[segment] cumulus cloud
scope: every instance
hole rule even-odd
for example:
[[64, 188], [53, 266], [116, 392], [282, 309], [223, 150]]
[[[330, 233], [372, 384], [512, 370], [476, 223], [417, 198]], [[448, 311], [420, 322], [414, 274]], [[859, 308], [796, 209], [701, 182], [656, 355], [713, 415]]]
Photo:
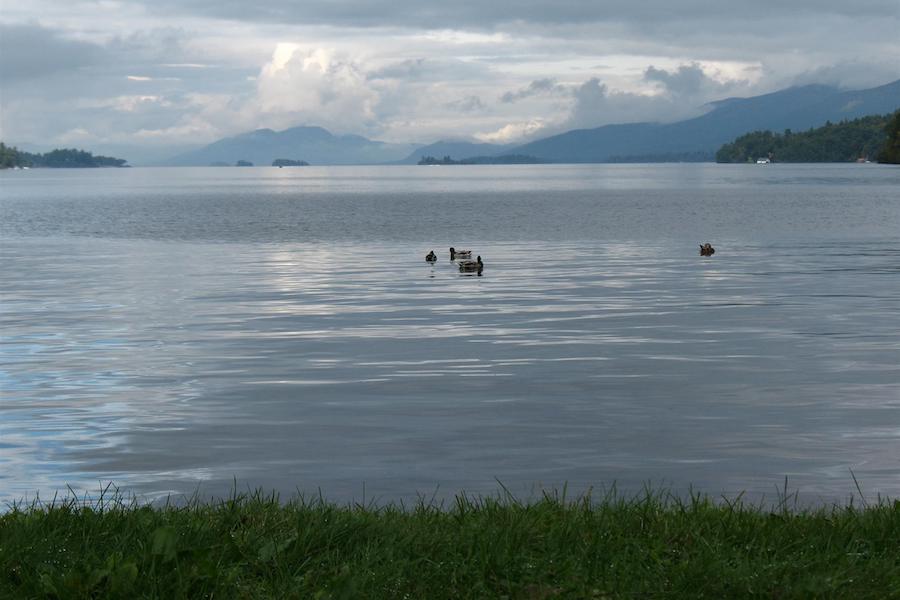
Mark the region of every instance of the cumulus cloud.
[[672, 70], [657, 68], [651, 65], [644, 71], [643, 80], [659, 84], [663, 91], [676, 100], [704, 97], [708, 100], [713, 97], [731, 93], [741, 89], [750, 87], [750, 79], [744, 78], [728, 77], [719, 70], [711, 69], [712, 75], [699, 62], [692, 62], [688, 64], [683, 64]]
[[589, 128], [608, 124], [650, 121], [658, 121], [661, 115], [669, 116], [671, 120], [699, 114], [701, 108], [678, 106], [672, 98], [664, 95], [632, 93], [612, 90], [598, 78], [591, 78], [579, 86], [574, 92], [574, 103], [570, 116], [563, 124], [564, 128]]
[[692, 62], [668, 69], [660, 68], [650, 65], [643, 72], [642, 81], [651, 85], [650, 89], [639, 91], [626, 91], [613, 89], [601, 79], [594, 77], [587, 80], [575, 88], [572, 94], [574, 100], [569, 118], [562, 124], [563, 128], [587, 128], [616, 123], [641, 122], [669, 122], [697, 116], [711, 109], [710, 102], [726, 97], [752, 92], [753, 86], [750, 79], [733, 77], [723, 72], [746, 73], [738, 69], [712, 66], [706, 67], [696, 62]]
[[368, 128], [367, 124], [375, 118], [374, 107], [379, 100], [378, 91], [371, 86], [362, 67], [346, 56], [341, 56], [333, 50], [323, 48], [304, 50], [293, 44], [279, 44], [276, 48], [271, 61], [263, 67], [257, 79], [256, 109], [277, 122], [306, 122], [339, 129]]
[[629, 93], [611, 92], [607, 86], [597, 78], [591, 78], [578, 87], [573, 94], [575, 101], [570, 117], [564, 125], [574, 127], [592, 127], [619, 121], [627, 114], [627, 121], [638, 121], [643, 120], [648, 112], [647, 105], [656, 102], [651, 96], [643, 96]]
[[688, 65], [681, 65], [673, 72], [649, 66], [644, 73], [644, 79], [661, 83], [666, 90], [677, 95], [685, 94], [690, 95], [698, 93], [703, 85], [710, 80], [698, 63], [692, 63]]

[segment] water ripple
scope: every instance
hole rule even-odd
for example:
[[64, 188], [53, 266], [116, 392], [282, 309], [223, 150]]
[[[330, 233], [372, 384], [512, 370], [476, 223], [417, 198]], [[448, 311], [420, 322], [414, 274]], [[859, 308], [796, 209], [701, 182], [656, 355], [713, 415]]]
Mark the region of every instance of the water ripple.
[[[576, 487], [618, 480], [624, 489], [652, 480], [715, 491], [769, 490], [788, 473], [795, 485], [823, 498], [843, 497], [851, 493], [850, 467], [867, 491], [899, 495], [900, 399], [900, 295], [897, 234], [846, 240], [864, 218], [850, 206], [843, 237], [800, 228], [807, 235], [755, 240], [732, 229], [710, 261], [697, 257], [693, 238], [652, 235], [661, 225], [640, 220], [626, 205], [607, 198], [622, 214], [616, 236], [530, 238], [536, 225], [497, 224], [497, 237], [468, 235], [439, 245], [393, 239], [346, 241], [338, 230], [330, 241], [234, 239], [212, 244], [187, 234], [85, 237], [71, 231], [55, 237], [22, 234], [22, 221], [2, 244], [0, 323], [0, 499], [111, 480], [150, 496], [196, 489], [226, 492], [233, 479], [286, 491], [323, 489], [336, 498], [353, 497], [365, 481], [370, 491], [393, 499], [427, 489], [490, 491], [499, 479], [515, 487], [568, 483]], [[466, 243], [486, 259], [482, 276], [462, 276], [440, 247]], [[883, 222], [896, 223], [900, 208], [871, 191]], [[593, 203], [562, 198], [559, 211], [594, 215]], [[812, 213], [782, 214], [771, 227], [803, 222]], [[745, 218], [746, 207], [732, 202], [723, 220]], [[688, 200], [680, 199], [667, 212], [675, 221]], [[422, 258], [435, 245], [440, 262], [429, 266]], [[539, 215], [527, 199], [519, 208]], [[12, 202], [3, 211], [25, 210]]]

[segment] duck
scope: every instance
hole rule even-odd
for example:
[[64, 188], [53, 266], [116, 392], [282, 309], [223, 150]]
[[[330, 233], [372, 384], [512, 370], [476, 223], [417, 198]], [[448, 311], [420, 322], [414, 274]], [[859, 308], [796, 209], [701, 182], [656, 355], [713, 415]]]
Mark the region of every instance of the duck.
[[475, 261], [469, 260], [461, 261], [458, 263], [460, 272], [476, 272], [480, 273], [483, 269], [483, 263], [480, 254]]
[[715, 253], [715, 249], [711, 246], [710, 242], [705, 244], [700, 244], [700, 256], [711, 256]]
[[437, 261], [437, 257], [433, 250], [431, 250], [426, 256], [425, 258], [426, 262], [435, 262]]
[[471, 250], [461, 250], [457, 251], [451, 246], [449, 250], [450, 252], [450, 260], [454, 260], [458, 258], [466, 259], [470, 259], [472, 254]]

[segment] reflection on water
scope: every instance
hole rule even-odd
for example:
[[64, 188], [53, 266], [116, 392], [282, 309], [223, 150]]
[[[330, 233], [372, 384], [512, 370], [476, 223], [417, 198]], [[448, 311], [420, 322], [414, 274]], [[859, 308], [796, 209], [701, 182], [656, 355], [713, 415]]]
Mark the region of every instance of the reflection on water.
[[[718, 251], [710, 260], [695, 255], [701, 230], [683, 241], [640, 220], [645, 207], [616, 208], [619, 236], [565, 240], [555, 235], [516, 241], [522, 219], [541, 222], [542, 212], [494, 223], [498, 235], [457, 239], [485, 257], [483, 277], [460, 275], [441, 242], [434, 266], [422, 259], [431, 246], [408, 241], [347, 241], [336, 224], [330, 241], [232, 239], [210, 244], [202, 231], [194, 240], [109, 235], [117, 222], [98, 224], [98, 237], [48, 232], [39, 215], [57, 202], [48, 199], [32, 213], [5, 198], [3, 210], [15, 213], [2, 243], [0, 390], [0, 500], [110, 480], [145, 494], [226, 492], [234, 481], [292, 492], [321, 490], [336, 500], [371, 493], [390, 500], [430, 491], [494, 491], [497, 478], [517, 491], [568, 483], [573, 489], [612, 483], [631, 490], [649, 481], [716, 492], [772, 492], [785, 476], [812, 498], [846, 498], [853, 490], [851, 468], [867, 493], [900, 494], [900, 240], [879, 228], [898, 219], [898, 202], [878, 201], [866, 241], [859, 240], [860, 224], [851, 218], [844, 235], [821, 235], [807, 224], [813, 216], [794, 205], [773, 216], [776, 230], [792, 220], [796, 236], [759, 243], [733, 226], [727, 237], [712, 237]], [[29, 219], [38, 219], [38, 235], [23, 235]], [[841, 223], [840, 215], [818, 216], [816, 222]]]

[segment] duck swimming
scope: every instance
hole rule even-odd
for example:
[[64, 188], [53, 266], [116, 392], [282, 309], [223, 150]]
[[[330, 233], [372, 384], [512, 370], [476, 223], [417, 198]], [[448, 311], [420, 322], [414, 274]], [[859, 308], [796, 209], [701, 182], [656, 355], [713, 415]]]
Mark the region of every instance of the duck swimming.
[[428, 262], [435, 262], [437, 261], [437, 257], [433, 250], [432, 250], [426, 255], [425, 260]]
[[476, 272], [481, 273], [483, 269], [483, 264], [480, 254], [475, 261], [469, 260], [459, 262], [459, 268], [460, 272]]
[[715, 249], [711, 246], [710, 242], [705, 244], [700, 244], [700, 255], [703, 256], [707, 256], [707, 257], [711, 256], [715, 253]]
[[450, 252], [450, 260], [454, 260], [458, 258], [467, 259], [471, 259], [471, 250], [461, 250], [457, 251], [451, 246], [449, 250]]

